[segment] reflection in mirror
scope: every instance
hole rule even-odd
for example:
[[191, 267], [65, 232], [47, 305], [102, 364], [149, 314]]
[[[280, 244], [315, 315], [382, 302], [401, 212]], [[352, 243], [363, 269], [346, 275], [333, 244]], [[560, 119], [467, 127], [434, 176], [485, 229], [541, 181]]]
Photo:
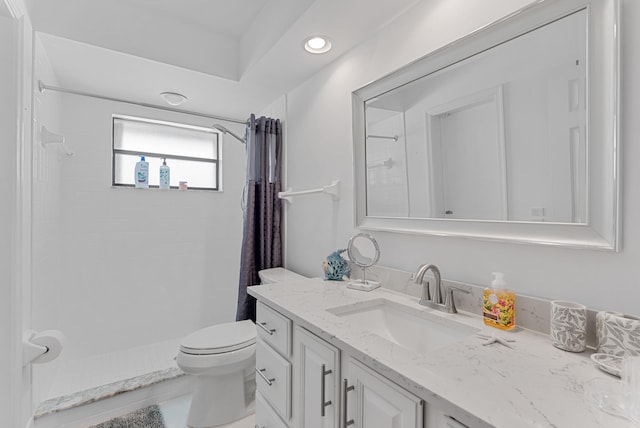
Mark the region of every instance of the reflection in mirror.
[[392, 231], [612, 250], [619, 250], [619, 151], [618, 147], [619, 69], [620, 33], [610, 30], [620, 22], [620, 0], [559, 0], [532, 4], [353, 92], [353, 122], [356, 207], [356, 226], [364, 229]]
[[377, 216], [584, 223], [586, 219], [586, 162], [585, 131], [586, 25], [587, 11], [583, 9], [369, 100], [365, 102], [367, 175], [367, 215]]
[[378, 262], [380, 255], [379, 247], [377, 241], [371, 235], [364, 233], [360, 233], [355, 235], [349, 240], [347, 250], [350, 261], [362, 269], [363, 273], [363, 279], [351, 280], [347, 287], [366, 291], [370, 291], [380, 286], [378, 282], [367, 280], [366, 273], [366, 269], [372, 267]]

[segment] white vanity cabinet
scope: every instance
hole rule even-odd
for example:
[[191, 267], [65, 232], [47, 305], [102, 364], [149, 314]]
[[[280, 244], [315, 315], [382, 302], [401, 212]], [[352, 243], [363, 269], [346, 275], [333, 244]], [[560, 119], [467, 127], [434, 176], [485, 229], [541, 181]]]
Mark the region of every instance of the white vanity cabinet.
[[298, 325], [262, 302], [258, 302], [256, 323], [258, 334], [256, 349], [256, 427], [262, 428], [467, 428], [430, 406], [420, 398], [392, 382], [340, 349]]
[[421, 399], [389, 381], [352, 358], [348, 358], [347, 365], [348, 376], [343, 381], [342, 401], [343, 407], [346, 411], [343, 415], [343, 427], [352, 426], [356, 428], [423, 428], [424, 403]]

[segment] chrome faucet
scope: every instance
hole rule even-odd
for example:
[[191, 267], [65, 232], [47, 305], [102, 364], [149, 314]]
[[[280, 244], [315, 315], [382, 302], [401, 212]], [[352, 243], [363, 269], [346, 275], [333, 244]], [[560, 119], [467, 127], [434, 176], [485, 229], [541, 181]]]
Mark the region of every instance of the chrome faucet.
[[[421, 305], [449, 313], [457, 313], [453, 295], [454, 290], [469, 294], [469, 291], [456, 287], [447, 287], [446, 292], [446, 297], [443, 303], [441, 285], [441, 277], [440, 270], [434, 264], [423, 264], [418, 269], [413, 278], [414, 283], [423, 285], [422, 294], [419, 303]], [[424, 275], [428, 270], [432, 270], [435, 281], [433, 296], [433, 299], [431, 296], [429, 286], [429, 282], [423, 283], [423, 279]]]
[[414, 283], [419, 284], [423, 283], [423, 279], [424, 275], [428, 270], [432, 270], [435, 280], [433, 298], [431, 298], [429, 287], [429, 282], [424, 283], [423, 286], [422, 295], [419, 303], [424, 306], [426, 302], [431, 302], [439, 304], [442, 304], [441, 289], [441, 275], [439, 269], [434, 264], [423, 264], [418, 269], [414, 276]]

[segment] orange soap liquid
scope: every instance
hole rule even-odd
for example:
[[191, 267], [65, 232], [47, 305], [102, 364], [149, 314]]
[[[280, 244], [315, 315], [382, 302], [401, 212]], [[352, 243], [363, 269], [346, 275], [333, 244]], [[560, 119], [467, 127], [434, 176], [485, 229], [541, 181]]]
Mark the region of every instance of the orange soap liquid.
[[483, 319], [485, 324], [503, 330], [512, 330], [515, 326], [515, 293], [504, 289], [498, 289], [488, 288], [484, 290], [483, 303]]

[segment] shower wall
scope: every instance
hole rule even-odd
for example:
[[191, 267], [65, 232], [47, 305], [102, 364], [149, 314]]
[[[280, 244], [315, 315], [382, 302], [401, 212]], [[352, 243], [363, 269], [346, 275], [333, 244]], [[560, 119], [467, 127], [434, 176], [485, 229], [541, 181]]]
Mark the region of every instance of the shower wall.
[[[48, 113], [59, 112], [59, 118], [51, 119], [51, 130], [63, 134], [75, 156], [57, 155], [54, 148], [47, 149], [47, 173], [45, 181], [36, 181], [34, 204], [42, 208], [34, 227], [34, 247], [40, 247], [34, 260], [33, 310], [35, 328], [59, 328], [67, 338], [64, 351], [56, 363], [61, 366], [71, 364], [75, 361], [180, 337], [205, 326], [235, 319], [242, 223], [241, 191], [245, 175], [245, 150], [243, 145], [232, 139], [222, 138], [222, 192], [119, 188], [111, 187], [111, 156], [112, 114], [119, 114], [205, 126], [212, 125], [210, 119], [92, 98], [48, 91], [37, 97], [50, 106]], [[43, 365], [34, 382], [39, 392], [35, 400], [46, 398], [52, 382], [58, 382], [53, 364]], [[38, 70], [36, 77], [48, 83], [54, 78], [45, 70]], [[221, 122], [241, 136], [245, 130], [242, 125]], [[59, 108], [52, 107], [53, 99], [59, 99]]]
[[[51, 92], [41, 94], [39, 91], [34, 91], [33, 106], [33, 114], [34, 138], [32, 150], [32, 288], [31, 296], [32, 302], [31, 328], [37, 331], [49, 329], [61, 329], [59, 314], [63, 308], [59, 291], [62, 278], [61, 184], [61, 173], [66, 157], [59, 145], [51, 145], [43, 146], [38, 132], [41, 126], [46, 126], [48, 130], [57, 134], [62, 134], [61, 109], [61, 95]], [[46, 364], [33, 366], [33, 388], [34, 400], [36, 404], [43, 399], [54, 380], [62, 358]], [[34, 39], [35, 62], [34, 60], [35, 88], [39, 79], [54, 85], [58, 83], [47, 56], [37, 36]]]
[[66, 161], [62, 174], [62, 221], [65, 276], [62, 300], [70, 310], [63, 313], [68, 332], [79, 340], [69, 340], [69, 351], [80, 357], [137, 346], [183, 335], [198, 328], [234, 318], [238, 279], [242, 213], [240, 207], [241, 188], [244, 177], [244, 147], [236, 141], [224, 141], [223, 146], [223, 192], [199, 191], [166, 191], [111, 187], [111, 115], [116, 113], [207, 126], [210, 120], [82, 97], [68, 95], [63, 98], [63, 118], [65, 134], [76, 155]]

